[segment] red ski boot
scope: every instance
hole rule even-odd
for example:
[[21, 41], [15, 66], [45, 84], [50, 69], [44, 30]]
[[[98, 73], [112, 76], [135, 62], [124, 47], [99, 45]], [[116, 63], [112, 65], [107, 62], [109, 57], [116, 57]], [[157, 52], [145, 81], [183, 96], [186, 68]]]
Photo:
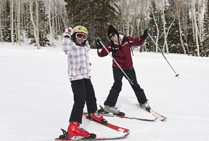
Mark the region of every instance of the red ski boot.
[[[89, 134], [89, 132], [85, 130], [84, 129], [79, 127], [80, 125], [80, 123], [78, 122], [71, 121], [69, 126], [68, 129], [67, 134], [68, 134], [67, 138], [68, 136], [68, 139], [82, 139], [95, 138], [96, 136], [97, 135], [93, 134]], [[93, 137], [94, 135], [95, 135], [95, 137]]]
[[100, 113], [96, 112], [90, 114], [90, 118], [101, 123], [105, 125], [109, 124], [108, 123], [103, 117]]

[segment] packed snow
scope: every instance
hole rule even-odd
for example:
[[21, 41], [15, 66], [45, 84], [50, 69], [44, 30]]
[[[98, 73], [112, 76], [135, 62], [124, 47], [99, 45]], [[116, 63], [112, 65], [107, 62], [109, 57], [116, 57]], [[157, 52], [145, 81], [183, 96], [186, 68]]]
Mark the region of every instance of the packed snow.
[[[39, 50], [34, 46], [24, 43], [20, 46], [9, 43], [0, 43], [0, 141], [54, 141], [61, 133], [61, 128], [66, 130], [73, 103], [73, 95], [67, 72], [67, 56], [62, 52], [60, 40], [56, 48], [48, 47], [43, 47]], [[130, 129], [130, 135], [125, 138], [119, 140], [130, 141], [209, 141], [209, 95], [208, 91], [209, 77], [209, 58], [203, 57], [195, 57], [179, 54], [164, 54], [173, 67], [176, 72], [180, 74], [178, 78], [160, 53], [155, 53], [147, 52], [139, 53], [138, 49], [135, 49], [133, 59], [138, 81], [140, 85], [144, 90], [151, 106], [153, 110], [167, 117], [166, 121], [157, 120], [154, 122], [150, 122], [112, 117], [104, 117], [111, 123], [126, 128]], [[112, 61], [109, 56], [102, 58], [98, 57], [95, 49], [91, 49], [90, 55], [92, 74], [92, 81], [95, 91], [98, 105], [103, 105], [106, 98], [113, 83], [112, 72]], [[153, 118], [153, 116], [136, 106], [137, 101], [134, 93], [126, 79], [124, 77], [122, 92], [121, 92], [116, 106], [128, 116]], [[96, 133], [98, 137], [115, 136], [120, 133], [101, 125], [83, 118], [83, 123], [80, 125], [89, 132]]]

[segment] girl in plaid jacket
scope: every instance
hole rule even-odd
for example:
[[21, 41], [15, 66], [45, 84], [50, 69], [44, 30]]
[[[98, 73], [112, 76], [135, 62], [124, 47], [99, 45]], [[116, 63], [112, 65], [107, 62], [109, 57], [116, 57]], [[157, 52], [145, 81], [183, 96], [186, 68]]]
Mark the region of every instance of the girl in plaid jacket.
[[80, 26], [80, 25], [73, 28], [68, 28], [65, 30], [64, 37], [62, 43], [62, 48], [66, 55], [67, 55], [69, 80], [70, 80], [73, 93], [74, 93], [74, 103], [73, 107], [69, 121], [70, 122], [67, 133], [69, 139], [73, 139], [77, 138], [81, 136], [83, 138], [94, 138], [97, 136], [94, 134], [89, 134], [89, 132], [79, 127], [82, 120], [83, 109], [86, 102], [88, 112], [90, 117], [93, 119], [107, 124], [107, 122], [97, 111], [97, 106], [95, 94], [93, 86], [90, 79], [91, 79], [91, 73], [89, 57], [88, 52], [90, 50], [90, 46], [87, 40], [88, 33], [87, 29], [83, 26]]

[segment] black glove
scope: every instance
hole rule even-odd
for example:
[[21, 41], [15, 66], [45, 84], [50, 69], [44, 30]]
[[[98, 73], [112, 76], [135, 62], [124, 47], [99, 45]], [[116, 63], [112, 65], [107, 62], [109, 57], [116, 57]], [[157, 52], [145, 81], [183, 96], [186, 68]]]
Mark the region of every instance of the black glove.
[[147, 38], [149, 31], [150, 33], [149, 29], [145, 29], [147, 30], [144, 30], [144, 34], [140, 37], [145, 40]]
[[100, 44], [101, 38], [100, 37], [96, 37], [95, 43], [96, 42], [97, 49], [102, 48], [101, 42]]

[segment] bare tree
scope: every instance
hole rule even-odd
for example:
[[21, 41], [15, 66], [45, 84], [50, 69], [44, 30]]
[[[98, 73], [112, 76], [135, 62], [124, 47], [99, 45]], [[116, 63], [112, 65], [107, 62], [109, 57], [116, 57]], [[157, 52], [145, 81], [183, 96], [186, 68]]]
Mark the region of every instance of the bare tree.
[[187, 19], [188, 9], [189, 7], [187, 3], [188, 3], [188, 0], [183, 1], [185, 2], [183, 7], [182, 8], [182, 16], [181, 14], [182, 22], [182, 34], [184, 35], [184, 39], [186, 44], [185, 45], [187, 52], [188, 54], [189, 52], [188, 44], [187, 37], [188, 33], [187, 32], [189, 26], [187, 22], [188, 22]]
[[[157, 34], [155, 43], [158, 44], [159, 32], [158, 24], [157, 23], [154, 11], [154, 8], [152, 4], [151, 5], [151, 12], [153, 16], [153, 18], [156, 28]], [[158, 49], [156, 45], [156, 52], [158, 52]], [[156, 2], [152, 0], [150, 0], [153, 2]]]
[[199, 46], [198, 35], [198, 30], [197, 23], [196, 19], [197, 21], [196, 16], [196, 11], [195, 4], [195, 0], [191, 0], [191, 8], [193, 20], [195, 33], [196, 44], [197, 48], [197, 55], [199, 58], [200, 55]]
[[132, 3], [133, 8], [129, 8], [129, 9], [133, 9], [133, 13], [132, 11], [133, 15], [131, 19], [132, 19], [132, 24], [130, 30], [131, 28], [130, 36], [133, 37], [133, 35], [135, 28], [136, 24], [135, 26], [136, 20], [136, 19], [138, 15], [139, 12], [138, 11], [140, 2], [139, 4], [138, 1], [133, 1], [133, 5]]
[[13, 17], [14, 19], [13, 14], [14, 10], [13, 9], [13, 0], [11, 0], [10, 9], [10, 22], [11, 26], [10, 24], [11, 28], [11, 41], [14, 46], [14, 36], [13, 38], [14, 32], [13, 33], [14, 30], [14, 26], [13, 22], [14, 24]]
[[18, 7], [17, 10], [17, 30], [18, 42], [17, 42], [21, 47], [21, 43], [20, 30], [20, 0], [18, 0], [17, 7]]
[[[56, 9], [54, 10], [56, 11], [55, 14], [56, 12], [58, 16], [57, 17], [57, 24], [55, 25], [59, 26], [57, 28], [58, 32], [57, 32], [60, 36], [62, 33], [62, 24], [60, 23], [62, 23], [61, 19], [62, 21], [61, 17]], [[60, 9], [62, 10], [60, 11], [65, 10], [60, 3], [60, 1], [58, 0], [56, 1], [59, 8]]]
[[177, 13], [176, 13], [178, 18], [179, 32], [181, 44], [181, 45], [183, 49], [185, 55], [186, 53], [186, 52], [183, 40], [182, 36], [181, 23], [181, 13], [182, 15], [181, 8], [182, 10], [181, 6], [183, 6], [183, 2], [179, 0], [176, 1], [177, 7], [176, 11], [177, 9]]
[[203, 19], [202, 21], [202, 16], [200, 16], [204, 14], [202, 14], [203, 10], [202, 9], [204, 8], [204, 4], [202, 0], [198, 0], [197, 5], [198, 3], [198, 8], [197, 6], [198, 10], [198, 31], [199, 35], [198, 33], [199, 37], [200, 44], [202, 47], [202, 40], [203, 42], [202, 35], [202, 30], [203, 26], [202, 28], [203, 22], [202, 24]]
[[3, 4], [2, 0], [0, 0], [0, 40], [3, 44], [3, 40], [2, 27], [1, 23], [2, 21], [2, 16], [1, 11]]
[[[144, 32], [144, 27], [150, 28], [148, 27], [149, 19], [149, 9], [150, 1], [144, 0], [137, 0], [138, 3], [140, 3], [140, 11], [138, 11], [139, 13], [138, 12], [137, 17], [139, 17], [138, 25], [137, 29], [138, 27], [138, 36], [143, 34]], [[141, 45], [143, 46], [139, 46], [141, 47], [140, 51], [147, 51], [146, 44]]]
[[126, 18], [125, 20], [126, 28], [126, 35], [129, 36], [130, 36], [130, 31], [129, 33], [130, 29], [130, 25], [131, 17], [130, 6], [132, 5], [133, 1], [134, 0], [128, 0], [130, 1], [124, 0], [123, 0], [124, 4], [123, 3], [124, 9], [125, 14], [124, 12], [124, 14]]
[[38, 24], [38, 0], [35, 0], [36, 4], [36, 23], [34, 22], [33, 15], [33, 8], [32, 10], [34, 1], [32, 0], [30, 2], [30, 13], [31, 21], [33, 25], [34, 29], [33, 27], [35, 42], [36, 40], [37, 49], [41, 49], [39, 41], [39, 37]]
[[[165, 11], [164, 13], [165, 9], [164, 11], [165, 7], [166, 6], [162, 6], [162, 12], [163, 16], [162, 14], [163, 19], [162, 17], [163, 21], [163, 25], [164, 39], [164, 43], [163, 50], [164, 52], [164, 47], [166, 47], [167, 54], [168, 53], [169, 53], [167, 41], [166, 26], [165, 28], [166, 23], [165, 18]], [[165, 3], [164, 0], [163, 1], [163, 5]]]
[[54, 40], [54, 31], [52, 26], [53, 26], [55, 25], [50, 22], [55, 20], [53, 19], [51, 19], [51, 14], [52, 12], [54, 16], [54, 10], [51, 10], [51, 5], [50, 1], [52, 0], [47, 1], [50, 3], [48, 3], [49, 5], [48, 9], [49, 7], [49, 18], [48, 16], [49, 21], [50, 35], [51, 45], [56, 48], [56, 46]]
[[[39, 0], [37, 0], [35, 1], [36, 5], [36, 29], [37, 35], [36, 39], [39, 44], [40, 44], [39, 41]], [[38, 45], [37, 44], [37, 49], [41, 49], [42, 48]]]

